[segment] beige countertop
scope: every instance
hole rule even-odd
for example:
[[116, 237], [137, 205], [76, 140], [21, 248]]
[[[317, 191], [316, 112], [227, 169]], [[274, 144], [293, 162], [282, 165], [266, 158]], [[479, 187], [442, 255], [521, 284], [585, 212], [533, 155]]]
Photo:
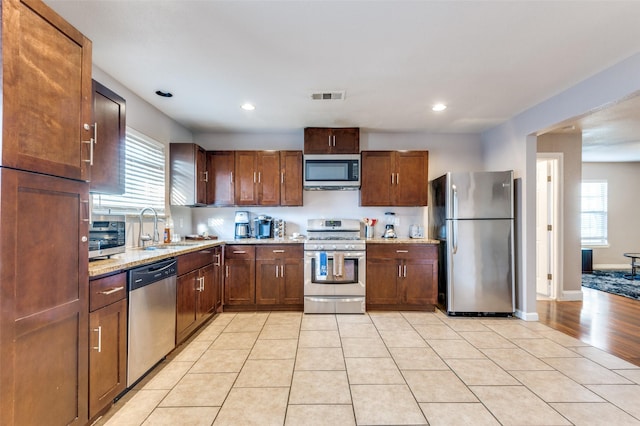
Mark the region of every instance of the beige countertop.
[[[141, 249], [135, 248], [131, 249], [127, 249], [125, 253], [114, 255], [108, 259], [95, 260], [89, 262], [89, 277], [95, 277], [106, 274], [122, 271], [168, 258], [200, 250], [204, 248], [225, 244], [291, 244], [302, 243], [306, 240], [300, 238], [296, 239], [287, 238], [285, 239], [263, 239], [247, 238], [249, 239], [227, 240], [218, 240], [184, 241], [180, 243], [162, 244], [158, 245], [156, 249], [152, 250]], [[367, 244], [377, 243], [386, 244], [438, 244], [438, 240], [402, 238], [391, 239], [375, 238], [365, 240]]]

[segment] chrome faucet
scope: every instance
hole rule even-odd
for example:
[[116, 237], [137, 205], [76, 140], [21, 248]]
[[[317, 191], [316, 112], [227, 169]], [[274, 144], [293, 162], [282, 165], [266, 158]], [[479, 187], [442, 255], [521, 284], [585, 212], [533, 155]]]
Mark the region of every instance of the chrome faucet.
[[[157, 212], [154, 208], [150, 207], [146, 207], [141, 210], [139, 216], [139, 220], [140, 224], [139, 228], [139, 232], [138, 247], [145, 247], [145, 242], [150, 241], [153, 243], [159, 243], [158, 218]], [[149, 209], [154, 215], [154, 222], [153, 237], [149, 234], [143, 234], [143, 221], [144, 213]]]

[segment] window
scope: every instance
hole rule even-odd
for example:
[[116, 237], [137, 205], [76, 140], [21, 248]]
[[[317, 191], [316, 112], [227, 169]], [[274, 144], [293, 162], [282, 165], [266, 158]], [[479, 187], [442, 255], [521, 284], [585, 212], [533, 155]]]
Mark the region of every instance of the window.
[[149, 206], [154, 208], [160, 214], [164, 214], [165, 204], [165, 146], [158, 142], [132, 129], [127, 128], [125, 146], [125, 193], [121, 195], [93, 194], [93, 212], [112, 213], [137, 214], [142, 208]]
[[596, 246], [608, 244], [607, 237], [607, 181], [582, 181], [581, 209], [581, 241], [582, 245]]

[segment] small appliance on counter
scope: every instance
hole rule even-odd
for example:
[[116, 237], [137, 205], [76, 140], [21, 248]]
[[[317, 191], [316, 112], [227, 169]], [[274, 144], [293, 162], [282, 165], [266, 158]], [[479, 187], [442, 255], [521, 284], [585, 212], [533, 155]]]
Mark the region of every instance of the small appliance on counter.
[[112, 255], [125, 252], [126, 243], [125, 224], [125, 215], [105, 215], [103, 216], [93, 216], [91, 224], [89, 228], [89, 259], [109, 257]]
[[395, 229], [396, 220], [395, 213], [391, 212], [386, 212], [385, 215], [385, 222], [386, 220], [385, 231], [382, 237], [388, 239], [397, 238], [397, 235]]
[[236, 211], [235, 216], [235, 231], [234, 238], [239, 239], [250, 238], [251, 236], [250, 220], [249, 215], [251, 214], [247, 211]]
[[254, 219], [255, 234], [255, 238], [262, 239], [273, 238], [273, 218], [269, 216], [264, 215], [260, 215]]
[[409, 229], [409, 237], [413, 239], [417, 239], [424, 238], [423, 226], [412, 224]]

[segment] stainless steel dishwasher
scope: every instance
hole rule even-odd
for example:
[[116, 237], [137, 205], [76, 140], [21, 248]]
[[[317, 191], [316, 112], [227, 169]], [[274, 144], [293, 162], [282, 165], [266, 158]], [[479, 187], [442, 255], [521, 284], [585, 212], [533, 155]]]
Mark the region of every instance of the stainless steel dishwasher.
[[176, 279], [177, 263], [175, 259], [168, 259], [138, 268], [129, 271], [128, 288], [129, 292], [128, 327], [128, 355], [127, 388], [132, 385], [161, 360], [175, 347], [176, 313]]

